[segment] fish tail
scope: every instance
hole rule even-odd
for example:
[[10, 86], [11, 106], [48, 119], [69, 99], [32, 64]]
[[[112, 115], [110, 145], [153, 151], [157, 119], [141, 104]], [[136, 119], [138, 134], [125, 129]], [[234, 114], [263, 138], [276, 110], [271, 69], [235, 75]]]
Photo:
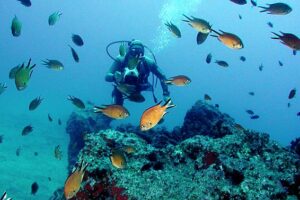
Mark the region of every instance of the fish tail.
[[172, 84], [172, 80], [168, 79], [170, 80], [165, 80], [165, 82], [167, 85], [171, 85]]
[[7, 193], [5, 191], [4, 193], [0, 199], [1, 200], [5, 200], [5, 199], [7, 195]]
[[27, 69], [29, 67], [31, 62], [31, 58], [30, 58], [26, 67]]
[[183, 16], [187, 19], [183, 20], [182, 21], [188, 22], [192, 21], [192, 19], [186, 15], [184, 13]]
[[264, 9], [259, 12], [267, 12], [268, 10], [268, 8], [267, 7], [259, 6], [257, 7]]
[[94, 109], [94, 113], [100, 113], [101, 112], [102, 113], [104, 108], [103, 107], [95, 106], [94, 105], [93, 111]]
[[82, 160], [79, 167], [79, 171], [84, 172], [89, 164], [84, 162], [84, 160]]
[[30, 67], [30, 71], [31, 70], [37, 65], [35, 63], [34, 65]]
[[171, 98], [169, 98], [165, 103], [163, 106], [164, 107], [166, 107], [166, 109], [171, 108], [176, 106], [176, 105], [172, 103]]
[[211, 29], [211, 31], [218, 35], [222, 35], [220, 33], [213, 29]]

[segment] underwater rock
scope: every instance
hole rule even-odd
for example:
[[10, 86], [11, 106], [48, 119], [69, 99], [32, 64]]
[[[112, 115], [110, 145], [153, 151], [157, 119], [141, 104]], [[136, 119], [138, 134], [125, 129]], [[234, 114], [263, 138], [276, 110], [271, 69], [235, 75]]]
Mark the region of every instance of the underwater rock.
[[78, 154], [80, 150], [84, 147], [84, 136], [89, 133], [98, 131], [109, 128], [110, 123], [111, 119], [103, 115], [95, 114], [91, 112], [73, 112], [70, 116], [67, 122], [66, 131], [69, 135], [70, 137], [70, 142], [68, 148], [68, 155], [69, 171], [73, 170], [72, 169], [72, 166], [76, 163]]
[[[89, 165], [81, 189], [77, 195], [78, 199], [107, 199], [112, 198], [113, 193], [120, 199], [160, 199], [164, 200], [201, 199], [285, 199], [299, 198], [299, 188], [300, 160], [297, 156], [270, 139], [267, 134], [263, 134], [248, 130], [240, 130], [222, 137], [214, 138], [208, 135], [197, 135], [174, 145], [170, 144], [163, 148], [156, 148], [136, 134], [109, 129], [86, 135], [85, 144], [78, 157], [83, 158]], [[121, 150], [129, 146], [134, 146], [135, 152], [125, 154], [127, 164], [124, 169], [118, 169], [113, 166], [109, 158], [113, 149]]]
[[300, 138], [296, 138], [295, 140], [291, 141], [291, 147], [290, 145], [291, 150], [300, 156]]
[[226, 114], [221, 113], [216, 107], [206, 103], [202, 101], [197, 101], [192, 107], [186, 114], [183, 125], [181, 129], [182, 137], [185, 139], [192, 137], [195, 135], [206, 135], [213, 138], [219, 138], [229, 134], [233, 134], [233, 129], [235, 125], [234, 121], [231, 117]]

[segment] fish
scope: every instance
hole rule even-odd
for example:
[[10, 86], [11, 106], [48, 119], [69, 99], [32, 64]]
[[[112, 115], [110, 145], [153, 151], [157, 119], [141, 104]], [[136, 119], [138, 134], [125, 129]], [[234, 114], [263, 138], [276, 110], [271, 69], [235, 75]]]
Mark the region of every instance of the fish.
[[123, 83], [118, 83], [120, 84], [114, 84], [114, 87], [123, 94], [127, 96], [131, 96], [130, 95], [137, 92], [137, 88], [136, 85], [127, 84]]
[[283, 66], [283, 63], [280, 61], [278, 61], [279, 66]]
[[80, 164], [75, 170], [67, 179], [64, 186], [64, 195], [67, 200], [72, 198], [76, 195], [80, 188], [85, 172], [88, 165], [88, 163], [85, 164], [83, 160], [82, 160]]
[[272, 32], [275, 36], [270, 38], [273, 39], [280, 40], [282, 44], [283, 44], [292, 49], [293, 51], [294, 56], [296, 53], [296, 51], [300, 50], [300, 39], [295, 35], [291, 33], [287, 33], [281, 32], [280, 31], [281, 35], [274, 32]]
[[41, 103], [43, 99], [40, 97], [38, 97], [34, 99], [30, 102], [29, 106], [29, 110], [32, 111], [36, 109]]
[[297, 116], [300, 116], [300, 112], [299, 113], [298, 111]]
[[140, 121], [140, 130], [142, 131], [146, 131], [151, 129], [157, 125], [161, 120], [167, 112], [165, 111], [170, 108], [175, 107], [175, 105], [171, 103], [171, 98], [167, 100], [163, 106], [160, 105], [162, 101], [161, 101], [157, 104], [145, 110], [142, 115]]
[[237, 35], [219, 30], [221, 32], [218, 32], [212, 29], [212, 30], [216, 35], [212, 35], [210, 36], [215, 37], [227, 47], [229, 48], [238, 50], [244, 48], [244, 45], [242, 41]]
[[239, 14], [238, 16], [240, 20], [242, 19], [242, 15]]
[[113, 166], [119, 169], [124, 169], [126, 166], [127, 165], [126, 158], [123, 152], [122, 151], [113, 149], [111, 152], [110, 159], [111, 162]]
[[72, 96], [69, 95], [67, 99], [71, 101], [77, 108], [81, 109], [85, 109], [85, 105], [82, 100], [76, 97]]
[[62, 158], [62, 152], [60, 148], [60, 145], [57, 145], [54, 150], [54, 155], [56, 159], [61, 160]]
[[215, 107], [218, 108], [219, 108], [219, 104], [215, 104]]
[[60, 18], [62, 14], [62, 13], [58, 11], [53, 13], [49, 16], [48, 21], [49, 26], [51, 26], [55, 25]]
[[18, 91], [25, 90], [23, 89], [27, 88], [28, 84], [33, 72], [33, 70], [36, 65], [37, 64], [30, 66], [31, 63], [31, 59], [29, 59], [29, 61], [26, 67], [25, 67], [24, 63], [19, 67], [15, 74], [15, 84]]
[[205, 20], [191, 16], [192, 17], [189, 17], [183, 14], [183, 16], [187, 19], [181, 20], [185, 22], [186, 22], [198, 32], [200, 32], [204, 34], [209, 34], [211, 31], [211, 25]]
[[245, 0], [230, 0], [230, 1], [239, 5], [243, 5], [247, 4], [247, 1]]
[[23, 5], [27, 7], [30, 7], [32, 4], [30, 0], [16, 0], [18, 1]]
[[245, 130], [243, 126], [239, 124], [235, 124], [235, 128], [241, 131], [244, 131]]
[[15, 76], [17, 72], [18, 71], [20, 66], [19, 65], [14, 67], [10, 70], [9, 75], [9, 79], [15, 79]]
[[22, 134], [20, 135], [25, 136], [27, 135], [33, 131], [33, 127], [30, 125], [28, 125], [24, 127], [22, 131]]
[[61, 119], [58, 119], [58, 125], [62, 125]]
[[48, 119], [51, 123], [53, 120], [49, 113], [48, 114]]
[[254, 112], [251, 110], [246, 110], [247, 113], [251, 115], [254, 115]]
[[259, 67], [259, 71], [262, 71], [264, 67], [262, 63]]
[[257, 2], [254, 0], [249, 1], [251, 2], [252, 6], [256, 7], [257, 6]]
[[74, 61], [78, 63], [79, 61], [79, 57], [76, 51], [69, 45], [69, 46], [71, 50], [72, 56], [74, 60]]
[[206, 58], [206, 63], [209, 64], [210, 64], [212, 59], [212, 55], [213, 54], [209, 53]]
[[12, 198], [8, 198], [7, 195], [7, 193], [5, 191], [2, 196], [1, 195], [0, 200], [12, 200]]
[[52, 69], [58, 71], [60, 71], [64, 69], [64, 66], [60, 61], [51, 59], [45, 59], [47, 60], [41, 61], [44, 63], [41, 63], [47, 67], [47, 68]]
[[295, 97], [296, 93], [296, 88], [295, 88], [291, 90], [288, 96], [288, 99], [293, 99]]
[[0, 95], [4, 92], [6, 92], [4, 91], [8, 88], [7, 87], [6, 83], [0, 83]]
[[249, 118], [252, 119], [257, 119], [261, 117], [258, 115], [253, 115]]
[[266, 24], [271, 28], [273, 28], [273, 23], [269, 22]]
[[246, 61], [246, 58], [243, 56], [241, 56], [240, 59], [243, 63], [244, 62]]
[[126, 47], [125, 42], [122, 42], [119, 47], [119, 55], [123, 57], [126, 55]]
[[18, 19], [16, 15], [15, 15], [12, 21], [11, 28], [12, 35], [15, 37], [19, 37], [21, 35], [22, 25], [21, 21]]
[[128, 154], [132, 154], [136, 152], [136, 148], [133, 146], [132, 146], [127, 145], [123, 147], [123, 151], [127, 153]]
[[16, 152], [16, 156], [19, 156], [21, 152], [21, 147], [19, 147], [17, 148], [15, 154]]
[[32, 183], [31, 188], [31, 194], [34, 195], [36, 194], [39, 188], [39, 184], [38, 186], [37, 182], [33, 182], [35, 183]]
[[191, 83], [191, 79], [188, 77], [184, 75], [177, 75], [179, 76], [175, 76], [170, 78], [166, 80], [165, 81], [166, 84], [171, 85], [181, 86], [185, 86]]
[[254, 92], [249, 92], [248, 94], [252, 96], [256, 95], [255, 94]]
[[114, 104], [110, 105], [102, 105], [101, 107], [97, 106], [94, 106], [94, 112], [97, 113], [102, 113], [102, 114], [114, 119], [124, 119], [130, 116], [130, 114], [128, 110], [124, 107], [121, 105]]
[[214, 62], [220, 66], [225, 67], [229, 67], [229, 64], [225, 61], [221, 60], [217, 60]]
[[197, 44], [199, 45], [203, 43], [204, 43], [207, 38], [209, 34], [198, 32], [196, 39]]
[[289, 103], [288, 102], [287, 107], [290, 108], [291, 104]]
[[165, 24], [170, 32], [176, 37], [179, 38], [181, 38], [181, 32], [179, 28], [171, 22], [166, 22]]
[[3, 135], [0, 135], [0, 144], [3, 143]]
[[279, 15], [285, 15], [289, 14], [292, 10], [292, 9], [288, 4], [282, 3], [276, 3], [272, 4], [267, 4], [267, 6], [259, 6], [257, 7], [264, 9], [259, 12], [269, 12], [266, 14]]
[[213, 99], [207, 94], [204, 95], [204, 100], [207, 101], [211, 101]]
[[77, 45], [78, 46], [83, 46], [84, 44], [84, 42], [81, 36], [77, 34], [73, 34], [72, 37], [72, 39], [73, 43]]

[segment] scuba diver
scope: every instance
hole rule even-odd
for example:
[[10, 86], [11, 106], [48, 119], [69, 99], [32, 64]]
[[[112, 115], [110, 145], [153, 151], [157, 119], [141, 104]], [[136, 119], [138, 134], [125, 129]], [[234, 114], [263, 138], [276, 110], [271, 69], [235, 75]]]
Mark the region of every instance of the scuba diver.
[[[142, 102], [145, 100], [141, 93], [143, 91], [152, 91], [153, 97], [155, 102], [157, 102], [156, 98], [154, 94], [154, 76], [153, 79], [153, 83], [151, 84], [147, 81], [150, 74], [150, 72], [158, 78], [160, 82], [162, 88], [164, 100], [166, 101], [170, 99], [170, 95], [167, 84], [165, 83], [166, 79], [165, 75], [161, 71], [159, 67], [157, 66], [155, 57], [151, 50], [140, 41], [138, 40], [133, 40], [131, 41], [118, 41], [110, 43], [106, 48], [107, 53], [114, 61], [114, 62], [105, 76], [105, 81], [114, 83], [114, 88], [112, 94], [113, 100], [113, 104], [123, 105], [124, 99], [136, 102]], [[117, 43], [121, 43], [119, 50], [120, 55], [115, 58], [111, 56], [108, 50], [111, 45]], [[149, 50], [153, 57], [153, 60], [144, 55], [145, 48]], [[125, 46], [127, 42], [127, 49]]]

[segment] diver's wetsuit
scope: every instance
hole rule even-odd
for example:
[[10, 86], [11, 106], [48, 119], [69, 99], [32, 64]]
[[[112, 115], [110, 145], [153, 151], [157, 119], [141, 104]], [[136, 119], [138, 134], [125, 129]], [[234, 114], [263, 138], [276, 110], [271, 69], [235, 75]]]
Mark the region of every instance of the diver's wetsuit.
[[[138, 64], [137, 69], [139, 73], [137, 80], [136, 79], [133, 83], [129, 80], [122, 81], [121, 83], [123, 83], [131, 85], [135, 85], [138, 92], [143, 91], [151, 91], [152, 89], [152, 85], [148, 82], [148, 78], [151, 71], [160, 81], [163, 92], [163, 97], [168, 97], [169, 95], [168, 87], [166, 83], [165, 82], [166, 78], [161, 71], [157, 65], [151, 59], [146, 56], [145, 56], [140, 59], [142, 61]], [[125, 58], [118, 56], [115, 61], [110, 68], [105, 78], [106, 81], [111, 82], [116, 82], [115, 78], [114, 77], [115, 72], [119, 71], [123, 74], [127, 64], [126, 57]], [[123, 95], [115, 86], [114, 89], [112, 93], [114, 104], [123, 105], [124, 100]]]

